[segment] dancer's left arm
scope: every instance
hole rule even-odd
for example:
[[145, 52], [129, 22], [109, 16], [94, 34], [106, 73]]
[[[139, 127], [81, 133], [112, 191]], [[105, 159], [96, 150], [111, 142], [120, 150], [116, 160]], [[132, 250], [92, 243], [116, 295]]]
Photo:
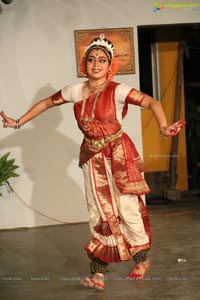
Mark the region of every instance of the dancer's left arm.
[[157, 122], [160, 129], [161, 136], [174, 136], [178, 134], [183, 126], [187, 123], [186, 122], [179, 120], [173, 124], [168, 126], [165, 114], [162, 106], [160, 102], [152, 97], [146, 94], [141, 104], [141, 107], [143, 107], [151, 110]]

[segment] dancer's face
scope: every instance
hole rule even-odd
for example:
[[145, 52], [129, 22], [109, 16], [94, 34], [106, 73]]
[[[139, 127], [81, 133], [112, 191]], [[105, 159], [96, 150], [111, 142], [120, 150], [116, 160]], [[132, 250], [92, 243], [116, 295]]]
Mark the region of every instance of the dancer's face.
[[107, 57], [104, 51], [100, 49], [93, 49], [89, 54], [87, 58], [86, 65], [86, 71], [89, 79], [98, 80], [102, 79], [106, 79], [107, 77], [108, 72], [110, 68], [110, 65]]

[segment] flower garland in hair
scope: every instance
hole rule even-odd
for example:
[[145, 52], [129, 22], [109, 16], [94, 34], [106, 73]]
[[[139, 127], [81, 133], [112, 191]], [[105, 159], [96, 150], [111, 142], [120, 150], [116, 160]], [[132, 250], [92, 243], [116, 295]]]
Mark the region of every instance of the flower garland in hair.
[[107, 80], [111, 81], [114, 77], [118, 70], [118, 66], [115, 56], [112, 60], [110, 67], [110, 70], [107, 75]]
[[82, 58], [80, 62], [80, 69], [81, 73], [85, 76], [87, 76], [87, 74], [85, 68], [85, 56], [83, 57]]

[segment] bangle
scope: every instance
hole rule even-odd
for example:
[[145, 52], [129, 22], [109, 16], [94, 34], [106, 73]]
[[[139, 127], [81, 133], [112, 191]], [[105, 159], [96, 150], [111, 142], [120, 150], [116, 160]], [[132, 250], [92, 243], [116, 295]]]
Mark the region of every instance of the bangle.
[[20, 127], [21, 127], [19, 123], [20, 121], [20, 119], [17, 119], [15, 122], [14, 129], [20, 129]]
[[160, 131], [160, 136], [163, 137], [165, 136], [165, 129], [166, 131], [167, 127], [162, 127]]

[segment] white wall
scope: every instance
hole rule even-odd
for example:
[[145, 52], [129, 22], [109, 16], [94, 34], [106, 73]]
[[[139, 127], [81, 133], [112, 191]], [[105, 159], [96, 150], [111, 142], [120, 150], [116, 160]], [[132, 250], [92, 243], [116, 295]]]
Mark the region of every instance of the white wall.
[[[139, 88], [137, 25], [185, 23], [192, 23], [199, 22], [200, 10], [192, 11], [176, 10], [172, 8], [167, 8], [154, 14], [153, 9], [154, 1], [146, 0], [43, 0], [14, 0], [9, 6], [1, 3], [0, 24], [0, 109], [5, 111], [9, 115], [16, 118], [23, 114], [33, 103], [55, 92], [65, 85], [81, 79], [77, 78], [74, 36], [74, 30], [102, 28], [134, 27], [134, 44], [136, 67], [136, 74], [121, 76], [116, 76], [115, 80], [123, 82]], [[76, 222], [87, 221], [88, 217], [84, 196], [83, 180], [81, 171], [78, 167], [79, 146], [82, 139], [82, 135], [77, 128], [73, 115], [73, 108], [71, 104], [52, 109], [23, 127], [20, 131], [0, 128], [0, 155], [11, 150], [11, 158], [16, 158], [16, 162], [21, 168], [17, 171], [21, 176], [10, 181], [18, 195], [8, 193], [4, 190], [4, 196], [0, 198], [0, 228], [29, 227], [58, 224], [62, 222]], [[125, 129], [134, 140], [139, 151], [142, 155], [140, 116], [140, 109], [131, 107], [124, 125]], [[200, 3], [198, 0], [186, 3]], [[39, 212], [49, 217], [40, 216]], [[177, 0], [176, 3], [183, 3]]]

